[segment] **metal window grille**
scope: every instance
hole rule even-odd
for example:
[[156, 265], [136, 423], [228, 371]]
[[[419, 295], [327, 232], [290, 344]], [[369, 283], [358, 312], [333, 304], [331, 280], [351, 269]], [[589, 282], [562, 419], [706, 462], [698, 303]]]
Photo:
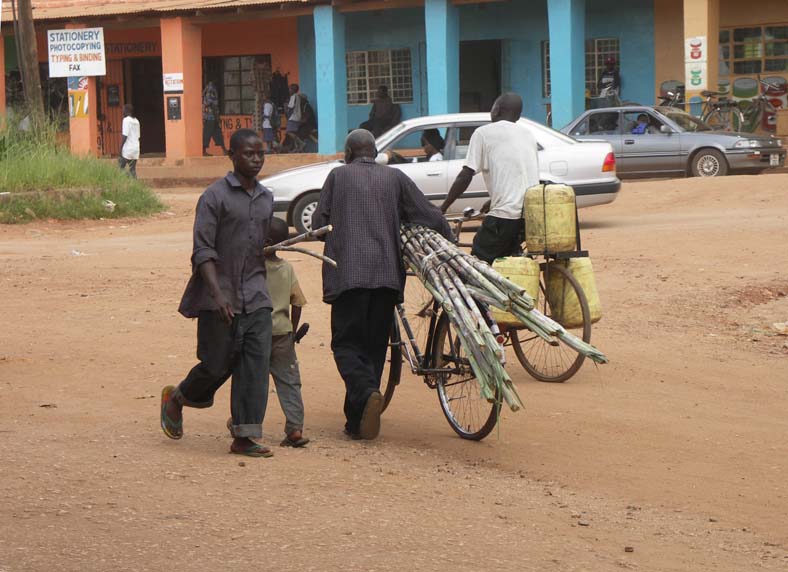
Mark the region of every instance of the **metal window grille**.
[[384, 85], [388, 87], [390, 95], [394, 103], [411, 103], [413, 99], [412, 68], [410, 49], [396, 49], [394, 50], [362, 51], [348, 52], [346, 56], [347, 78], [347, 102], [351, 105], [365, 105], [371, 103], [379, 86]]
[[[606, 67], [604, 62], [609, 57], [613, 57], [618, 62], [620, 58], [619, 38], [594, 38], [586, 40], [585, 51], [585, 84], [587, 92], [591, 95], [598, 95], [598, 80]], [[549, 41], [543, 41], [541, 49], [542, 53], [543, 87], [543, 97], [547, 98], [551, 97], [550, 64], [550, 58]]]
[[720, 31], [719, 39], [720, 53], [720, 64], [719, 75], [723, 77], [732, 76], [743, 76], [765, 73], [788, 73], [788, 24], [770, 24], [770, 25], [741, 28], [727, 28]]

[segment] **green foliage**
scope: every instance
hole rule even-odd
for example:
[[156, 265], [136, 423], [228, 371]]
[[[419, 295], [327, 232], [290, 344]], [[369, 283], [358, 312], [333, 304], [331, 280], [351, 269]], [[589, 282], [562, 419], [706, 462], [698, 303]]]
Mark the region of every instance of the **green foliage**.
[[[132, 179], [111, 162], [95, 158], [72, 155], [66, 147], [58, 143], [56, 129], [48, 121], [32, 120], [26, 126], [10, 116], [0, 127], [0, 223], [26, 222], [36, 218], [77, 219], [113, 218], [152, 214], [162, 210], [163, 206], [153, 192], [142, 182]], [[111, 201], [115, 207], [107, 206], [106, 201]]]

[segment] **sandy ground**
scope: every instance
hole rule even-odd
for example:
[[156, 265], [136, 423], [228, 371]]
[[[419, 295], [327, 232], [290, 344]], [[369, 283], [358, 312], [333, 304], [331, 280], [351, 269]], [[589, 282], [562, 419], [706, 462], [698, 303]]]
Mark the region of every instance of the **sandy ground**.
[[[594, 327], [593, 341], [612, 358], [609, 366], [586, 366], [564, 385], [539, 384], [514, 362], [508, 366], [528, 409], [504, 415], [498, 431], [479, 444], [459, 440], [443, 418], [436, 396], [416, 378], [407, 376], [384, 417], [382, 438], [370, 443], [348, 442], [340, 435], [342, 387], [329, 351], [328, 308], [320, 303], [319, 265], [303, 256], [291, 256], [310, 302], [304, 317], [313, 327], [299, 348], [311, 445], [305, 450], [277, 449], [274, 459], [245, 461], [227, 453], [228, 388], [222, 390], [214, 409], [186, 411], [184, 440], [171, 442], [158, 429], [158, 395], [163, 384], [177, 383], [194, 363], [195, 325], [175, 312], [189, 273], [190, 229], [197, 191], [164, 193], [170, 212], [147, 220], [46, 223], [0, 228], [0, 571], [214, 570], [376, 570], [736, 571], [788, 569], [788, 338], [771, 332], [771, 323], [788, 321], [788, 175], [626, 183], [616, 204], [582, 211], [584, 244], [592, 253], [606, 316]], [[279, 442], [284, 420], [273, 394], [265, 424], [268, 444]]]

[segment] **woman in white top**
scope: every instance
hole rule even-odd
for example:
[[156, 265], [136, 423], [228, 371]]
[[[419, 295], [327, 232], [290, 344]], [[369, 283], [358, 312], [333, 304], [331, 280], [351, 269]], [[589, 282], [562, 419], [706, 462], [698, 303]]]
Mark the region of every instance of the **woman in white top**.
[[421, 139], [421, 143], [428, 162], [437, 161], [442, 161], [443, 159], [442, 151], [445, 145], [445, 141], [441, 136], [438, 129], [428, 129], [423, 132]]

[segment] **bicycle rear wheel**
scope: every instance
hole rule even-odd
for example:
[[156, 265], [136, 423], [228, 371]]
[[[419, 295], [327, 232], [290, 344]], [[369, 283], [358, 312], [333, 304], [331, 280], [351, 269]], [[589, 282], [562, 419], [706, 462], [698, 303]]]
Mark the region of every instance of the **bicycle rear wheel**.
[[395, 316], [391, 331], [387, 353], [386, 362], [381, 380], [381, 385], [380, 389], [384, 399], [383, 411], [385, 411], [389, 404], [396, 388], [400, 384], [403, 357], [402, 359], [401, 339], [395, 310]]
[[481, 440], [491, 432], [497, 422], [500, 409], [500, 393], [496, 390], [495, 399], [492, 403], [481, 397], [481, 387], [463, 350], [459, 339], [456, 335], [447, 315], [442, 312], [436, 328], [432, 367], [452, 369], [452, 373], [439, 374], [437, 388], [440, 404], [444, 414], [453, 430], [462, 438], [472, 440]]
[[[510, 337], [513, 349], [522, 366], [536, 379], [543, 382], [563, 382], [571, 378], [581, 367], [585, 357], [557, 340], [549, 342], [527, 330], [511, 330]], [[582, 325], [565, 329], [589, 344], [591, 337], [591, 326], [589, 305], [581, 286], [570, 272], [562, 264], [550, 263], [541, 263], [540, 290], [534, 307], [548, 317], [553, 317], [554, 313], [546, 296], [546, 287], [545, 272], [558, 272], [563, 281], [564, 297], [575, 295], [582, 310]]]

